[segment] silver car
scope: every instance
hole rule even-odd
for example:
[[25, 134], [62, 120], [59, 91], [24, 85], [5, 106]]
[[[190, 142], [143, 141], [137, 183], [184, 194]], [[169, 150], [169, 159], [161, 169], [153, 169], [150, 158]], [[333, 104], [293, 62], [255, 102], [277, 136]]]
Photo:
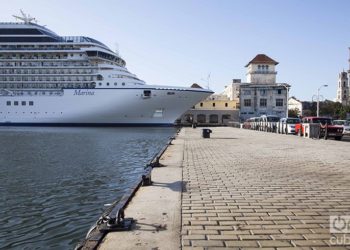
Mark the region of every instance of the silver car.
[[301, 123], [299, 118], [281, 118], [281, 119], [278, 125], [278, 133], [287, 134], [295, 134], [295, 124]]
[[350, 121], [346, 120], [333, 120], [333, 125], [338, 125], [343, 126], [343, 135], [350, 135]]

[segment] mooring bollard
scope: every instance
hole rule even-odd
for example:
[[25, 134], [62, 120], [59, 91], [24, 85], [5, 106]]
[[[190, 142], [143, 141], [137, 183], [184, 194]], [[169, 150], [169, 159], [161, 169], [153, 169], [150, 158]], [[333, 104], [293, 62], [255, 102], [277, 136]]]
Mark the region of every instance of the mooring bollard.
[[202, 129], [202, 137], [205, 138], [210, 138], [210, 133], [212, 133], [212, 130], [208, 129]]

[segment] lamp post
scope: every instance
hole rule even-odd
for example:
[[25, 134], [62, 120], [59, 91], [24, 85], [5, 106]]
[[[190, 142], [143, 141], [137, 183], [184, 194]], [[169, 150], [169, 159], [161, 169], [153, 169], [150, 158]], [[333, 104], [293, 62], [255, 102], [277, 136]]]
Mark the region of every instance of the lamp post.
[[319, 103], [320, 89], [323, 87], [328, 87], [328, 85], [324, 84], [326, 85], [322, 85], [318, 88], [317, 95], [317, 117], [319, 117]]

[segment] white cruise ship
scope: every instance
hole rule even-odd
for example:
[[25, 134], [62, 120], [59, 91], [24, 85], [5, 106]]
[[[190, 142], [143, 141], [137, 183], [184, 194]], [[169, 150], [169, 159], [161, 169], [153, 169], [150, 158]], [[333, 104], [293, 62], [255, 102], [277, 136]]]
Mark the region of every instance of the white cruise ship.
[[149, 85], [127, 70], [125, 61], [101, 42], [91, 38], [82, 36], [72, 36], [66, 37], [60, 36], [43, 26], [36, 24], [33, 18], [22, 13], [24, 17], [17, 17], [22, 22], [10, 23], [0, 23], [0, 125], [170, 125], [186, 111], [200, 101], [214, 92], [207, 89]]

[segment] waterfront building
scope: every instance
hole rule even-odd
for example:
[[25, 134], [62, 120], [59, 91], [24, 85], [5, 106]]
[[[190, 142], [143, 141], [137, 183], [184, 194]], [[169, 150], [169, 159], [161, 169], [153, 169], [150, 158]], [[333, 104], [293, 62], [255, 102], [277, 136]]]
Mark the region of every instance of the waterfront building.
[[231, 85], [230, 83], [227, 87], [226, 85], [225, 88], [222, 94], [227, 96], [230, 100], [235, 100], [238, 104], [239, 102], [239, 87], [241, 83], [241, 79], [233, 79]]
[[240, 120], [243, 121], [252, 117], [258, 117], [262, 115], [276, 115], [280, 117], [285, 117], [287, 114], [287, 102], [290, 85], [286, 83], [277, 83], [276, 78], [277, 72], [274, 67], [279, 63], [264, 54], [259, 54], [251, 60], [245, 67], [247, 68], [247, 83], [239, 83]]
[[293, 96], [288, 99], [288, 110], [298, 110], [298, 114], [300, 117], [303, 113], [303, 102], [296, 98], [296, 97]]
[[341, 73], [339, 73], [337, 89], [337, 93], [336, 102], [340, 102], [343, 105], [348, 105], [350, 104], [350, 100], [349, 89], [350, 89], [349, 84], [348, 73], [343, 70]]
[[210, 125], [227, 125], [231, 121], [239, 121], [239, 105], [238, 100], [234, 100], [224, 92], [220, 94], [214, 94], [208, 97], [194, 106], [182, 116], [178, 122], [184, 125], [190, 125], [194, 123], [207, 126]]

